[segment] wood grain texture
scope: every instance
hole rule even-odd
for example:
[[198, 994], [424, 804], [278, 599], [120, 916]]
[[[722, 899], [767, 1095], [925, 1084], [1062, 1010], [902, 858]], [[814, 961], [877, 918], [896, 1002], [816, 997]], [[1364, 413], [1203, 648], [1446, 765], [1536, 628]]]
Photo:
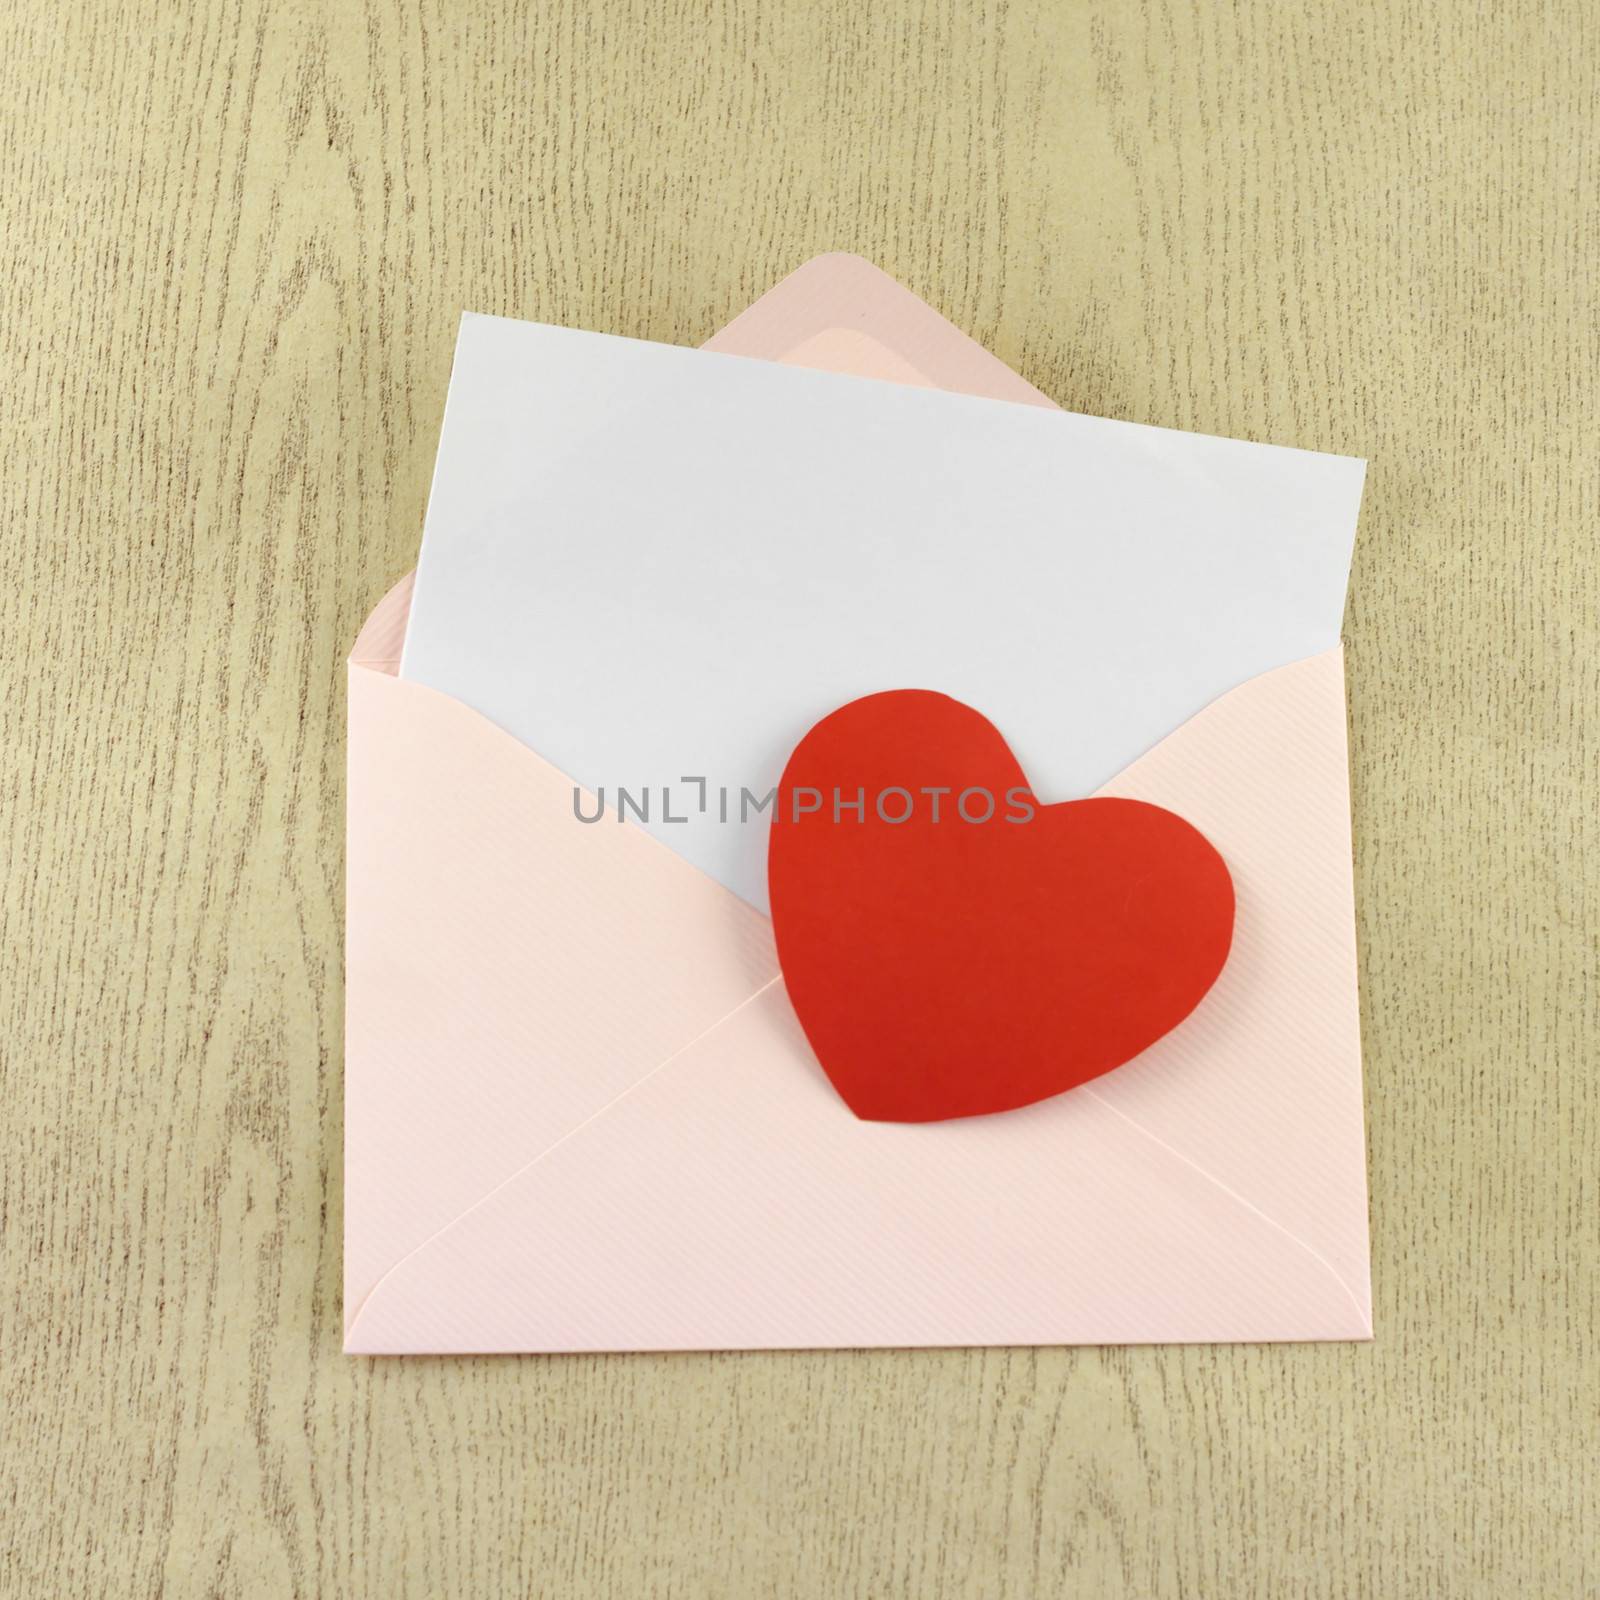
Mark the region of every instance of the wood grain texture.
[[[1220, 0], [545, 0], [13, 1], [0, 12], [0, 471], [0, 917], [0, 1594], [19, 1596], [1191, 1597], [1600, 1595], [1596, 1413], [1600, 1311], [1600, 449], [1600, 16], [1589, 0]], [[694, 343], [811, 254], [839, 247], [873, 257], [1070, 408], [1371, 457], [1348, 622], [1379, 1339], [1371, 1346], [374, 1361], [339, 1354], [343, 657], [368, 606], [412, 563], [460, 308]]]

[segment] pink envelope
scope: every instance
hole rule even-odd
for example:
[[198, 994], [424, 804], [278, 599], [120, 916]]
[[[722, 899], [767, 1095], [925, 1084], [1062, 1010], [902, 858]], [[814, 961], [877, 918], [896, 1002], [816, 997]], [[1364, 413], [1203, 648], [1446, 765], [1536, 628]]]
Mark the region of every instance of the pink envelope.
[[[1234, 947], [1220, 979], [1189, 1020], [1132, 1063], [1053, 1100], [999, 1116], [917, 1126], [859, 1122], [836, 1096], [808, 1048], [784, 995], [768, 919], [636, 827], [588, 828], [571, 821], [571, 780], [460, 702], [396, 675], [411, 595], [409, 576], [377, 605], [350, 657], [346, 1097], [345, 1350], [365, 1354], [1370, 1339], [1371, 1311], [1342, 654], [1337, 650], [1268, 672], [1215, 701], [1099, 791], [1157, 802], [1192, 820], [1228, 860], [1238, 897]], [[817, 258], [735, 320], [707, 348], [1035, 404], [1051, 403], [915, 297], [857, 257]]]

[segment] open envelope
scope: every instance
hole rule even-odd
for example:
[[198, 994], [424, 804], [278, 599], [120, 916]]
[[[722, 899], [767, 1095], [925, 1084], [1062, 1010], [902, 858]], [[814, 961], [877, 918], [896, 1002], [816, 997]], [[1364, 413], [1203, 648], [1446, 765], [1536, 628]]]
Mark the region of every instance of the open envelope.
[[[573, 826], [570, 777], [459, 700], [396, 675], [411, 597], [406, 579], [369, 618], [351, 658], [348, 882], [345, 1349], [357, 1353], [621, 1350], [1370, 1338], [1371, 1323], [1342, 659], [1337, 647], [1252, 677], [1174, 729], [1098, 791], [1161, 804], [1194, 822], [1228, 861], [1238, 899], [1234, 946], [1222, 976], [1192, 1016], [1134, 1062], [1056, 1099], [999, 1116], [925, 1126], [859, 1122], [832, 1092], [783, 995], [768, 919], [754, 906], [637, 826]], [[723, 350], [1045, 405], [1047, 401], [913, 297], [854, 258], [826, 257], [793, 276], [712, 342]]]

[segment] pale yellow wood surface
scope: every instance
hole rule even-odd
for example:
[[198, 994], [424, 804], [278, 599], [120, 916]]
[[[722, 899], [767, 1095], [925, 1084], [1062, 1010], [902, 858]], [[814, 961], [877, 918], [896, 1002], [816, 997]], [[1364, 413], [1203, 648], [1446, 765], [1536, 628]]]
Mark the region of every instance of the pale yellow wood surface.
[[[0, 452], [0, 844], [4, 853], [0, 1077], [0, 1592], [7, 1596], [1227, 1597], [1596, 1595], [1600, 959], [1600, 404], [1600, 18], [1590, 0], [1235, 0], [710, 0], [367, 0], [12, 0], [0, 13]], [[1371, 457], [1348, 622], [1379, 1338], [1370, 1346], [357, 1362], [339, 1354], [343, 656], [366, 609], [413, 560], [458, 312], [462, 306], [693, 343], [810, 254], [839, 247], [873, 257], [1071, 408]]]

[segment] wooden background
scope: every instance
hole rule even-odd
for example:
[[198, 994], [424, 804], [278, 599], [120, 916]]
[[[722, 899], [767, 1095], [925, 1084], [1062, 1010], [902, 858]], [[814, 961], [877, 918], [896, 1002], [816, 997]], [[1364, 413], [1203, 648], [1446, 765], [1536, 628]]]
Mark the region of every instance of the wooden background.
[[[1596, 1394], [1600, 1394], [1600, 856], [1600, 16], [1590, 0], [1142, 0], [364, 0], [11, 0], [0, 12], [0, 669], [0, 1592], [6, 1596], [1125, 1597], [1600, 1595]], [[872, 257], [1071, 408], [1372, 458], [1348, 618], [1378, 1329], [1373, 1346], [364, 1361], [339, 1354], [343, 657], [369, 605], [412, 563], [460, 308], [694, 343], [811, 254], [836, 247]]]

